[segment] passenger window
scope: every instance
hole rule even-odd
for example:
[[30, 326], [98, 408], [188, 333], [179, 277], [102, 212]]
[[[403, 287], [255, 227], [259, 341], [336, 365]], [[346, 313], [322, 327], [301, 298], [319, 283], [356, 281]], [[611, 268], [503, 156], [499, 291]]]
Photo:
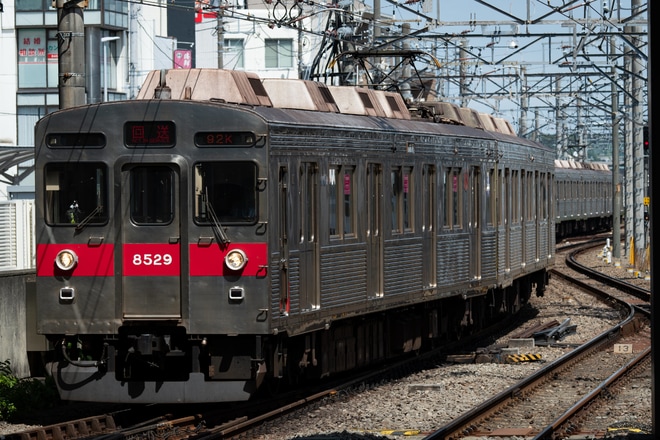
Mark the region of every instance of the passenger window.
[[[509, 209], [509, 205], [511, 198], [511, 180], [510, 169], [506, 168], [504, 171], [504, 178], [502, 181], [502, 208], [498, 217], [498, 223], [500, 226], [509, 224], [509, 216], [510, 214]], [[501, 176], [501, 170], [500, 173]]]
[[413, 203], [414, 185], [412, 167], [404, 167], [403, 172], [403, 223], [404, 231], [408, 232], [412, 232], [414, 228], [413, 207]]
[[495, 178], [495, 169], [490, 169], [486, 176], [486, 188], [485, 194], [486, 202], [486, 221], [487, 225], [491, 225], [495, 224], [496, 208], [496, 195], [497, 187], [496, 189], [497, 182]]
[[137, 224], [168, 224], [173, 220], [174, 214], [173, 190], [174, 182], [174, 174], [171, 168], [164, 166], [144, 166], [130, 169], [130, 210], [131, 220]]
[[341, 166], [333, 165], [329, 167], [328, 186], [328, 197], [329, 201], [328, 216], [329, 234], [331, 238], [340, 238], [350, 236], [355, 236], [355, 210], [354, 167], [345, 165]]
[[547, 220], [547, 203], [548, 199], [547, 188], [547, 180], [546, 173], [541, 173], [539, 179], [540, 188], [539, 213], [539, 220]]
[[461, 229], [463, 220], [462, 215], [463, 192], [461, 189], [461, 184], [462, 172], [461, 168], [447, 168], [444, 175], [443, 184], [445, 191], [445, 193], [444, 227], [452, 229]]
[[107, 208], [107, 189], [108, 185], [106, 168], [105, 164], [93, 163], [59, 163], [57, 164], [47, 164], [45, 168], [45, 188], [46, 192], [45, 205], [45, 219], [48, 224], [53, 225], [102, 224], [108, 221]]
[[391, 204], [392, 230], [394, 233], [413, 232], [413, 192], [412, 167], [396, 167], [391, 170]]
[[257, 166], [252, 162], [204, 162], [195, 165], [195, 202], [194, 221], [200, 224], [211, 224], [216, 221], [223, 223], [254, 223], [257, 219]]
[[511, 191], [512, 195], [511, 200], [511, 220], [512, 224], [519, 224], [521, 219], [521, 205], [520, 182], [520, 174], [518, 170], [512, 170], [511, 187]]

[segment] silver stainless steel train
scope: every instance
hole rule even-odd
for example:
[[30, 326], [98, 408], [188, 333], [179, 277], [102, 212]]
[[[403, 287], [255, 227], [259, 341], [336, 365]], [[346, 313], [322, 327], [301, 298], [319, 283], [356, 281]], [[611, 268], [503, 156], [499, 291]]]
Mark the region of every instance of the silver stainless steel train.
[[234, 401], [250, 399], [266, 382], [310, 380], [376, 363], [438, 341], [457, 338], [518, 310], [534, 292], [542, 296], [555, 250], [555, 151], [514, 135], [509, 125], [495, 118], [433, 101], [409, 109], [398, 94], [359, 88], [339, 88], [308, 81], [263, 79], [245, 72], [204, 69], [152, 72], [136, 100], [96, 104], [61, 110], [47, 115], [36, 124], [37, 285], [38, 331], [49, 338], [55, 353], [49, 366], [63, 399], [133, 403]]
[[581, 234], [611, 230], [613, 223], [613, 194], [612, 173], [606, 164], [572, 162], [574, 161], [557, 160], [555, 172], [555, 203], [557, 240]]

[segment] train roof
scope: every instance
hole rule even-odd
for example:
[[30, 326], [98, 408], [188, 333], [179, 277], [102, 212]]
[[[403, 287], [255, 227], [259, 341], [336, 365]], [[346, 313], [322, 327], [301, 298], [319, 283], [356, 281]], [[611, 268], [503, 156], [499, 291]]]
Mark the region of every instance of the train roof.
[[432, 120], [439, 123], [467, 126], [488, 132], [516, 136], [514, 129], [508, 121], [468, 108], [462, 108], [450, 103], [435, 101], [427, 101], [416, 103], [410, 108], [398, 93], [370, 89], [365, 87], [329, 86], [319, 82], [296, 79], [281, 79], [261, 78], [256, 74], [243, 71], [216, 69], [172, 69], [163, 71], [153, 71], [149, 73], [137, 96], [139, 100], [167, 97], [180, 100], [211, 101], [257, 106], [262, 107], [380, 117], [401, 120], [409, 120], [415, 117]]

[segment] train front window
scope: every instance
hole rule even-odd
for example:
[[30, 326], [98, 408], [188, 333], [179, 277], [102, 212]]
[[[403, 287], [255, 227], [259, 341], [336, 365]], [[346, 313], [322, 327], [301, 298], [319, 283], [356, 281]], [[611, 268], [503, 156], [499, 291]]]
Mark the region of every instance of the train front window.
[[213, 212], [221, 224], [242, 223], [254, 223], [257, 219], [257, 166], [252, 162], [203, 162], [195, 165], [195, 206], [194, 221], [200, 224], [213, 224]]
[[50, 225], [74, 226], [100, 224], [106, 223], [108, 219], [107, 200], [107, 169], [104, 164], [94, 163], [55, 163], [46, 165], [44, 173], [45, 189], [45, 220]]
[[174, 219], [174, 174], [171, 168], [164, 166], [134, 167], [130, 173], [130, 191], [131, 197], [130, 202], [131, 220], [137, 224], [168, 224]]

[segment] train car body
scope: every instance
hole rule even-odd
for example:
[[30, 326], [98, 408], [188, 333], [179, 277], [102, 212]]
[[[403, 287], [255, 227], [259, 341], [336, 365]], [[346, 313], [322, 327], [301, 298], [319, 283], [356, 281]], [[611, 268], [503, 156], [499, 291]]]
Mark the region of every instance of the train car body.
[[412, 118], [398, 95], [355, 88], [355, 102], [326, 86], [307, 82], [270, 82], [242, 72], [194, 69], [151, 74], [138, 100], [97, 104], [56, 111], [40, 120], [36, 125], [37, 297], [38, 330], [53, 343], [55, 359], [49, 365], [63, 399], [130, 403], [235, 401], [250, 399], [266, 380], [294, 382], [363, 367], [441, 339], [455, 338], [521, 308], [533, 290], [542, 295], [554, 257], [554, 217], [552, 203], [555, 152], [538, 144], [501, 132]]
[[607, 165], [603, 164], [557, 160], [555, 171], [555, 194], [556, 198], [555, 205], [556, 218], [555, 223], [557, 240], [576, 235], [608, 230], [612, 228], [613, 220], [613, 193], [612, 174]]

